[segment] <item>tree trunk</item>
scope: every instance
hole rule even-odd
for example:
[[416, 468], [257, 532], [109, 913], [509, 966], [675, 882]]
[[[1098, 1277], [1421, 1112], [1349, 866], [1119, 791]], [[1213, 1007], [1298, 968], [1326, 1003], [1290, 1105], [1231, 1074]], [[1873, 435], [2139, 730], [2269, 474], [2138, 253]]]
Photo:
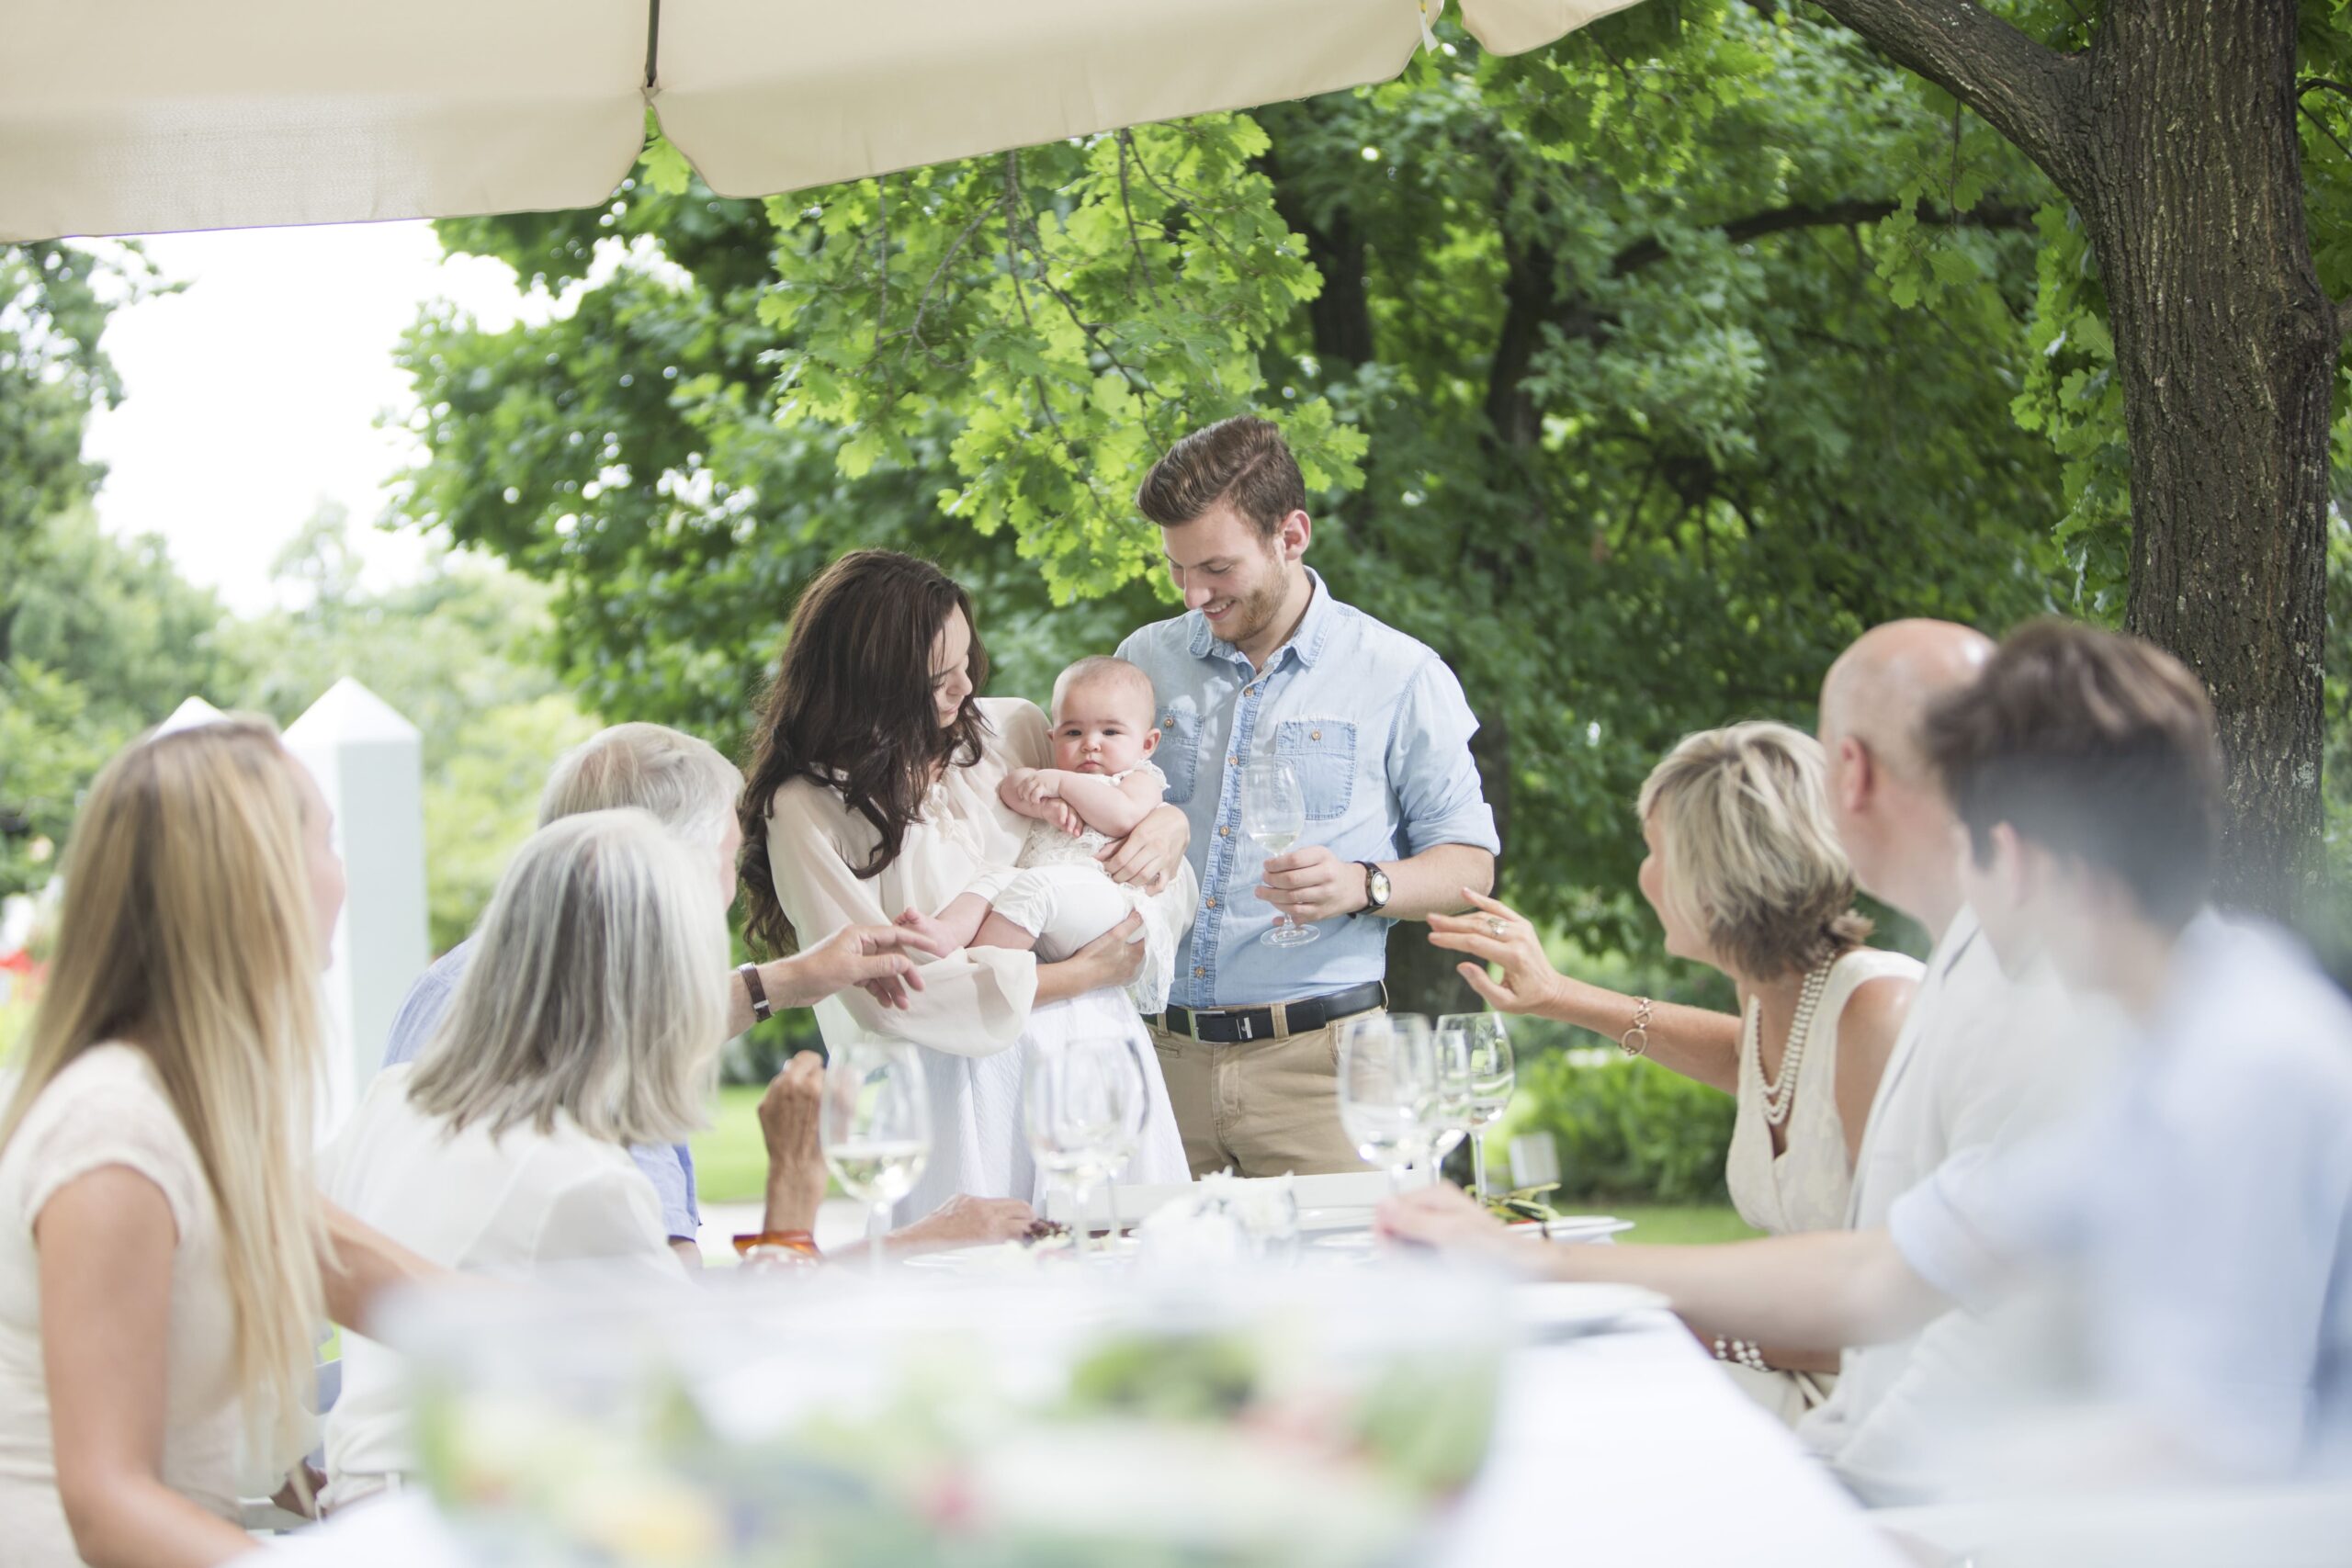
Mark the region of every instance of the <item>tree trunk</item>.
[[2109, 6], [2088, 61], [2084, 187], [2077, 193], [2101, 266], [2130, 430], [2132, 549], [2127, 626], [2177, 654], [2204, 680], [2214, 701], [2228, 773], [2222, 891], [2227, 902], [2290, 916], [2316, 874], [2320, 825], [2328, 424], [2339, 333], [2319, 284], [2307, 235], [2295, 106], [2296, 8], [2292, 0], [2120, 0]]
[[2330, 388], [2344, 328], [2320, 289], [2307, 234], [2295, 107], [2296, 0], [2108, 0], [2089, 50], [2067, 55], [2040, 45], [1972, 0], [1817, 0], [1821, 6], [1894, 59], [1957, 96], [2042, 165], [2087, 220], [2101, 271], [2128, 419], [2133, 539], [2127, 626], [2176, 653], [2204, 680], [2214, 700], [2228, 774], [2221, 893], [2225, 902], [2291, 917], [2318, 877]]

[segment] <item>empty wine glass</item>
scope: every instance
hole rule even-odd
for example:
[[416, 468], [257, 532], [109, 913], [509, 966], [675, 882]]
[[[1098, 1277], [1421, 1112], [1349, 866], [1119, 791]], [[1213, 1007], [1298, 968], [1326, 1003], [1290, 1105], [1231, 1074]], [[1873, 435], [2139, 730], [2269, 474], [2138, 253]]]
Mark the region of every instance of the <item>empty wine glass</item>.
[[918, 1048], [902, 1042], [869, 1041], [847, 1044], [834, 1053], [826, 1072], [820, 1130], [820, 1142], [827, 1165], [846, 1193], [867, 1202], [870, 1258], [877, 1272], [884, 1265], [883, 1240], [892, 1205], [910, 1192], [927, 1162], [932, 1142], [929, 1100]]
[[1516, 1089], [1512, 1052], [1502, 1016], [1493, 1012], [1445, 1015], [1438, 1021], [1441, 1036], [1453, 1032], [1461, 1035], [1470, 1085], [1470, 1112], [1465, 1128], [1472, 1144], [1476, 1193], [1483, 1199], [1487, 1186], [1483, 1132], [1502, 1118]]
[[1091, 1195], [1096, 1180], [1109, 1179], [1131, 1154], [1142, 1128], [1145, 1080], [1130, 1040], [1106, 1035], [1040, 1043], [1030, 1050], [1023, 1068], [1024, 1133], [1037, 1167], [1073, 1192], [1075, 1247], [1085, 1248]]
[[1433, 1170], [1442, 1170], [1445, 1159], [1468, 1135], [1473, 1125], [1474, 1094], [1471, 1043], [1457, 1018], [1440, 1019], [1433, 1032], [1433, 1044], [1439, 1077], [1439, 1091], [1436, 1110], [1438, 1129], [1431, 1159]]
[[[1266, 857], [1279, 855], [1293, 846], [1304, 832], [1306, 820], [1303, 793], [1293, 768], [1279, 759], [1251, 762], [1244, 771], [1242, 784], [1242, 812], [1245, 831]], [[1318, 939], [1321, 933], [1317, 925], [1299, 925], [1276, 911], [1272, 928], [1259, 939], [1264, 943], [1280, 947], [1302, 945]]]
[[1402, 1191], [1409, 1167], [1429, 1156], [1440, 1111], [1439, 1072], [1430, 1020], [1420, 1015], [1374, 1013], [1345, 1021], [1339, 1026], [1338, 1095], [1341, 1124], [1363, 1158], [1387, 1168], [1392, 1191]]

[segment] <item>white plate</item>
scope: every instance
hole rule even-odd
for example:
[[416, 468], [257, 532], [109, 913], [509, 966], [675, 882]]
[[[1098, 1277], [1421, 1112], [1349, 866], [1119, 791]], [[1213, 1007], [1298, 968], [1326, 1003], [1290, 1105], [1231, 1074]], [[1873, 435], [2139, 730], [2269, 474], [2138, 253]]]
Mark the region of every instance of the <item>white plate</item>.
[[1351, 1205], [1302, 1209], [1297, 1217], [1298, 1227], [1302, 1234], [1340, 1231], [1369, 1231], [1375, 1211], [1374, 1207]]
[[[904, 1260], [909, 1267], [967, 1273], [1015, 1272], [1036, 1268], [1059, 1268], [1081, 1262], [1069, 1247], [1036, 1247], [1014, 1240], [915, 1255]], [[1138, 1244], [1131, 1235], [1113, 1239], [1098, 1236], [1091, 1241], [1083, 1261], [1091, 1262], [1100, 1258], [1124, 1256], [1135, 1250]]]
[[1510, 1297], [1513, 1318], [1525, 1329], [1543, 1335], [1588, 1333], [1605, 1328], [1630, 1315], [1668, 1307], [1668, 1298], [1646, 1288], [1619, 1283], [1544, 1281], [1514, 1286]]
[[1547, 1227], [1532, 1221], [1517, 1223], [1510, 1227], [1514, 1234], [1532, 1235], [1542, 1235], [1551, 1241], [1561, 1243], [1587, 1242], [1633, 1230], [1635, 1223], [1604, 1215], [1588, 1216], [1563, 1216], [1550, 1221]]
[[1316, 1248], [1349, 1252], [1370, 1252], [1378, 1246], [1378, 1238], [1368, 1230], [1359, 1229], [1329, 1232], [1313, 1236], [1306, 1245]]

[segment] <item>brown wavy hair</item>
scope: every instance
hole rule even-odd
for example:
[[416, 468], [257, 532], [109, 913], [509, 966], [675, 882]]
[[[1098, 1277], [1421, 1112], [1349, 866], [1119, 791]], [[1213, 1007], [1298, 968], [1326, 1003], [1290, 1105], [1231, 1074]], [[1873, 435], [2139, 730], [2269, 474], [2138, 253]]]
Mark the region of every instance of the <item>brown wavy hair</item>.
[[[871, 878], [894, 862], [941, 765], [972, 765], [981, 754], [985, 726], [976, 702], [989, 671], [969, 594], [933, 563], [896, 552], [867, 548], [842, 556], [812, 581], [795, 609], [775, 678], [760, 703], [739, 812], [742, 840], [738, 870], [745, 894], [747, 936], [769, 954], [797, 952], [798, 937], [780, 905], [767, 850], [767, 814], [777, 790], [797, 778], [839, 791], [849, 807], [874, 826], [880, 840], [857, 876]], [[952, 614], [960, 610], [971, 630], [969, 670], [973, 692], [953, 725], [940, 726], [930, 695], [932, 650]]]

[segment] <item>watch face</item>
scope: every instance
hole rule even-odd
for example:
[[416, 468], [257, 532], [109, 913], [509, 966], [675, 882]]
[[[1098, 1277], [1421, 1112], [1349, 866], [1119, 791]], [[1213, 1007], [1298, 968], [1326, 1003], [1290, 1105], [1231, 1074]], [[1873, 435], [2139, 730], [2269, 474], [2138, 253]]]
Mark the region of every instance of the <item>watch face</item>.
[[1391, 890], [1389, 879], [1384, 872], [1374, 866], [1368, 870], [1368, 890], [1372, 905], [1376, 908], [1385, 906], [1389, 900]]

